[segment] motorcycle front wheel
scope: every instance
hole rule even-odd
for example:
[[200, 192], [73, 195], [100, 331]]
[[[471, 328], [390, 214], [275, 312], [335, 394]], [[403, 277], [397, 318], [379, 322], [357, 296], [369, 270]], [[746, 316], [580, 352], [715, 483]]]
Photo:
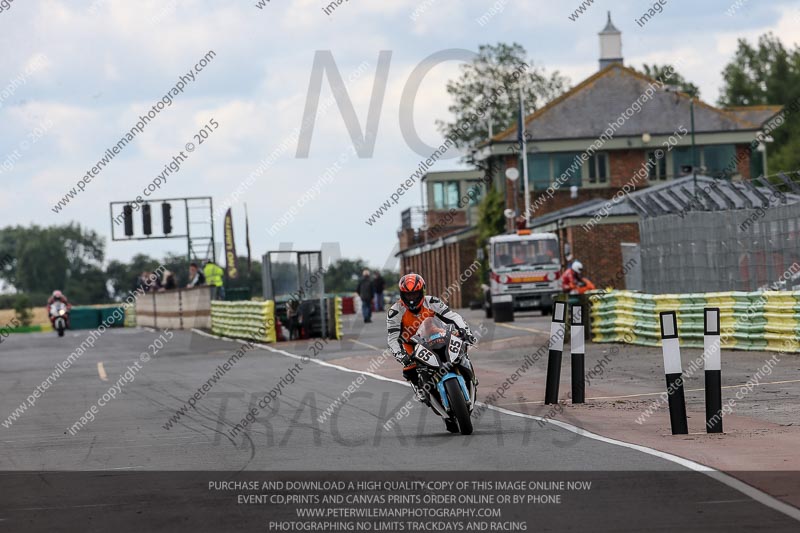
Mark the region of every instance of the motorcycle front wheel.
[[470, 413], [462, 391], [456, 379], [450, 379], [445, 382], [445, 388], [452, 412], [457, 422], [461, 434], [466, 435], [472, 434], [473, 430]]

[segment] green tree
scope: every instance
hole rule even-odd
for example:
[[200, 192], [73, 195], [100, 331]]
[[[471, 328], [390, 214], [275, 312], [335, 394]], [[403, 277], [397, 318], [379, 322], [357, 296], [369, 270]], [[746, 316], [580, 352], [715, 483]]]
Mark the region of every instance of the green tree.
[[261, 297], [263, 293], [262, 284], [263, 286], [262, 275], [262, 266], [260, 261], [253, 259], [252, 264], [252, 270], [248, 273], [246, 256], [238, 256], [239, 274], [236, 279], [230, 279], [226, 278], [225, 284], [228, 289], [235, 289], [246, 288], [250, 289], [251, 297]]
[[33, 314], [30, 308], [30, 301], [27, 295], [22, 294], [17, 296], [14, 302], [15, 317], [22, 326], [30, 326], [33, 318]]
[[357, 280], [361, 277], [363, 270], [369, 268], [364, 260], [360, 259], [341, 259], [329, 266], [324, 275], [324, 280], [326, 292], [333, 293], [350, 293], [354, 292], [357, 284]]
[[757, 45], [752, 45], [744, 39], [739, 40], [735, 56], [723, 71], [723, 84], [719, 104], [725, 107], [763, 105], [785, 105], [784, 124], [770, 133], [775, 142], [768, 145], [768, 164], [771, 174], [781, 171], [792, 171], [800, 168], [800, 123], [796, 109], [800, 102], [800, 46], [789, 50], [772, 32], [759, 37]]
[[[522, 83], [526, 112], [530, 113], [564, 92], [569, 87], [569, 80], [556, 71], [548, 75], [544, 69], [533, 65], [524, 47], [517, 43], [509, 44], [499, 43], [495, 45], [481, 45], [477, 55], [472, 62], [461, 66], [461, 73], [458, 79], [447, 82], [446, 90], [453, 100], [448, 109], [455, 118], [451, 121], [437, 120], [436, 124], [439, 131], [447, 137], [455, 137], [458, 148], [472, 148], [489, 138], [489, 120], [495, 134], [515, 124], [519, 108], [518, 86]], [[464, 120], [483, 108], [487, 109], [484, 118], [472, 123], [463, 134], [457, 130]], [[514, 72], [522, 72], [521, 77], [515, 78]]]
[[[490, 185], [486, 195], [481, 202], [479, 206], [479, 217], [477, 225], [478, 236], [477, 237], [477, 243], [478, 249], [486, 252], [489, 239], [493, 236], [504, 233], [506, 226], [506, 218], [504, 213], [505, 207], [505, 200], [501, 192], [495, 187]], [[488, 282], [489, 264], [488, 256], [481, 261], [481, 278], [484, 283]]]
[[25, 238], [17, 242], [15, 284], [16, 288], [25, 292], [47, 292], [57, 289], [64, 289], [66, 284], [69, 263], [63, 241], [59, 237], [56, 232], [45, 230], [35, 226], [25, 231]]
[[[129, 263], [125, 263], [115, 260], [110, 261], [106, 267], [105, 272], [105, 277], [110, 288], [114, 298], [118, 300], [123, 299], [130, 291], [135, 289], [138, 284], [139, 277], [143, 271], [155, 271], [161, 263], [157, 259], [145, 254], [136, 254]], [[184, 265], [185, 263], [185, 256], [180, 256]]]
[[38, 226], [24, 227], [19, 226], [0, 229], [0, 257], [5, 258], [0, 269], [0, 277], [19, 291], [38, 296], [56, 289], [79, 291], [80, 299], [88, 298], [87, 303], [107, 300], [105, 279], [101, 272], [104, 255], [104, 241], [96, 232], [82, 229], [78, 224], [43, 228]]
[[700, 90], [698, 86], [688, 80], [675, 69], [673, 65], [667, 64], [662, 65], [654, 64], [653, 65], [643, 64], [640, 72], [649, 77], [663, 82], [664, 84], [677, 86], [679, 90], [691, 96], [698, 98], [700, 97]]

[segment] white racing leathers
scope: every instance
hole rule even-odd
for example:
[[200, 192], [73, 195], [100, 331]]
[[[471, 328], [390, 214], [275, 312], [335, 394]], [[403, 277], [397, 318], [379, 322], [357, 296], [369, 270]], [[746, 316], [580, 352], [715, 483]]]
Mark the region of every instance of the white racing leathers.
[[426, 318], [435, 316], [444, 322], [464, 330], [468, 338], [473, 338], [468, 325], [460, 315], [449, 308], [442, 300], [434, 296], [426, 296], [419, 313], [415, 314], [408, 310], [401, 300], [397, 302], [387, 311], [387, 319], [388, 345], [398, 362], [402, 362], [403, 355], [410, 353], [411, 346], [406, 342], [417, 332], [419, 327]]

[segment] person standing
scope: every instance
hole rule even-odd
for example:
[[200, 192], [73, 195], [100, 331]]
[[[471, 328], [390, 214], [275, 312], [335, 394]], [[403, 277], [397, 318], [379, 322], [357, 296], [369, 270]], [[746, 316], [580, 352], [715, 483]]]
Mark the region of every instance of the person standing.
[[371, 323], [372, 308], [372, 304], [375, 294], [375, 289], [373, 281], [370, 276], [370, 272], [368, 269], [364, 269], [362, 273], [362, 277], [359, 282], [356, 291], [362, 302], [362, 312], [364, 323]]
[[376, 272], [374, 279], [375, 301], [375, 311], [384, 311], [384, 297], [385, 281], [381, 276], [380, 272]]
[[215, 288], [213, 294], [213, 300], [224, 300], [225, 297], [223, 283], [225, 270], [210, 260], [204, 266], [204, 272], [206, 284]]
[[189, 282], [187, 288], [197, 287], [203, 285], [205, 285], [206, 281], [205, 276], [199, 269], [197, 263], [191, 262], [189, 268]]

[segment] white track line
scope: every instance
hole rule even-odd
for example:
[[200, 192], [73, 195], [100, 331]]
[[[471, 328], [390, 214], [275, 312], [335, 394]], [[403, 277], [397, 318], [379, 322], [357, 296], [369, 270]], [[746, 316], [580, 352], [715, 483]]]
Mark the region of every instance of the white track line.
[[[800, 522], [800, 510], [744, 482], [714, 468], [665, 452], [651, 448], [606, 437], [590, 432], [582, 428], [560, 421], [513, 411], [489, 404], [485, 404], [487, 408], [512, 416], [531, 419], [555, 425], [563, 429], [594, 440], [634, 450], [678, 464], [690, 470], [703, 473], [716, 480], [742, 493], [764, 505]], [[405, 382], [364, 371], [356, 370], [314, 359], [310, 359], [263, 344], [254, 344], [255, 346], [296, 359], [309, 361], [327, 367], [350, 373], [363, 374], [382, 381], [386, 381], [406, 386], [410, 386]], [[193, 332], [212, 338], [219, 339], [224, 338], [192, 328]], [[475, 405], [484, 405], [481, 401]]]
[[97, 362], [97, 367], [99, 378], [103, 381], [107, 381], [108, 379], [107, 374], [104, 368], [103, 362]]

